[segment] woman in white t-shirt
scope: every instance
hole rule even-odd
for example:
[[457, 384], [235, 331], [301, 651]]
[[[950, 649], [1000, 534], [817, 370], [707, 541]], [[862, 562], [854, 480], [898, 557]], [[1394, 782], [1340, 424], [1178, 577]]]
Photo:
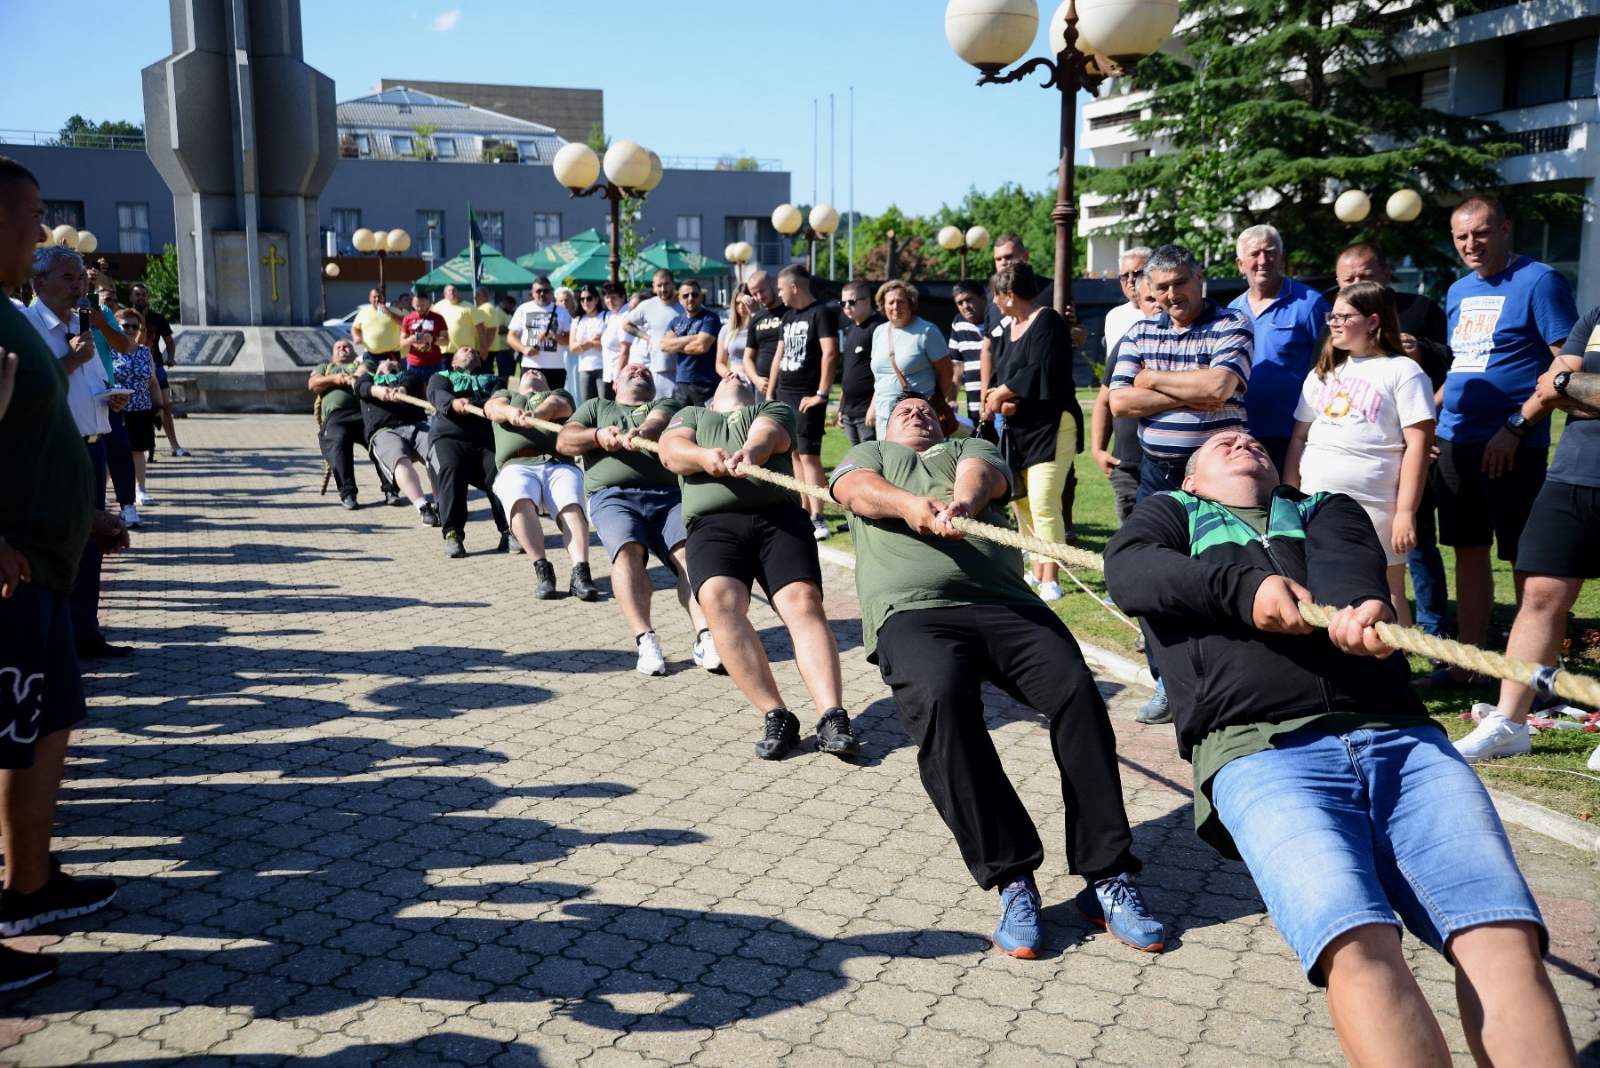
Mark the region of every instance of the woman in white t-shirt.
[[1387, 577], [1398, 622], [1407, 626], [1413, 621], [1405, 591], [1405, 559], [1416, 544], [1416, 516], [1430, 459], [1436, 414], [1430, 381], [1420, 366], [1404, 354], [1392, 291], [1385, 286], [1362, 281], [1341, 290], [1327, 319], [1329, 335], [1316, 366], [1303, 385], [1283, 474], [1284, 481], [1306, 492], [1340, 492], [1354, 498], [1367, 511], [1387, 555]]
[[744, 283], [739, 283], [728, 310], [728, 317], [719, 334], [717, 344], [716, 366], [720, 374], [726, 374], [729, 368], [741, 368], [748, 337], [748, 326], [751, 318], [754, 299], [750, 295]]
[[632, 339], [626, 330], [626, 318], [627, 297], [625, 289], [620, 283], [606, 282], [602, 288], [602, 299], [605, 305], [604, 324], [601, 336], [602, 375], [600, 396], [604, 399], [613, 399], [616, 373], [627, 360]]
[[596, 396], [604, 368], [601, 337], [605, 323], [605, 312], [600, 302], [600, 291], [595, 285], [586, 283], [578, 289], [579, 316], [574, 319], [571, 329], [569, 351], [576, 360], [577, 380], [573, 393], [579, 404]]

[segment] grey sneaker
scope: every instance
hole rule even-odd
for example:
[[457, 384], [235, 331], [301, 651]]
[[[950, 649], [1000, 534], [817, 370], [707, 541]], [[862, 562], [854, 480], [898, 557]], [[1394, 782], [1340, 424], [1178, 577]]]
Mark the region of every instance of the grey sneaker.
[[1136, 717], [1138, 723], [1145, 725], [1157, 725], [1170, 723], [1173, 719], [1163, 681], [1158, 679], [1155, 691], [1150, 699], [1141, 706]]

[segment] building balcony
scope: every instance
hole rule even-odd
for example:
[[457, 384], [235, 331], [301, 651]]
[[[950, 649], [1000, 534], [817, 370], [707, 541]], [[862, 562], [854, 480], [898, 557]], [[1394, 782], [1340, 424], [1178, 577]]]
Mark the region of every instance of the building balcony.
[[32, 130], [0, 129], [0, 144], [26, 145], [51, 147], [124, 150], [143, 152], [147, 146], [142, 135], [111, 135], [80, 133], [64, 139], [57, 132]]
[[1600, 0], [1471, 0], [1459, 5], [1454, 17], [1421, 32], [1404, 32], [1415, 29], [1416, 19], [1405, 25], [1406, 11], [1389, 17], [1395, 21], [1389, 28], [1397, 35], [1396, 48], [1403, 57], [1417, 57], [1524, 33], [1546, 27], [1600, 16]]
[[1140, 143], [1130, 130], [1130, 124], [1146, 117], [1146, 105], [1150, 97], [1149, 92], [1138, 92], [1097, 99], [1086, 104], [1081, 109], [1082, 116], [1078, 147], [1091, 151], [1131, 147]]
[[1492, 137], [1494, 141], [1514, 143], [1519, 147], [1513, 155], [1501, 161], [1499, 167], [1507, 182], [1513, 184], [1589, 178], [1600, 172], [1590, 150], [1591, 133], [1600, 121], [1600, 106], [1595, 98], [1591, 97], [1490, 113], [1480, 117], [1498, 122], [1505, 132]]

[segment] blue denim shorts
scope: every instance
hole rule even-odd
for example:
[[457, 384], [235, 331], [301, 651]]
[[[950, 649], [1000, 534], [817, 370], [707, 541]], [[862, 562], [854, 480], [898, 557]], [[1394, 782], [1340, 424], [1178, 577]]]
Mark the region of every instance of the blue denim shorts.
[[1280, 933], [1300, 959], [1309, 981], [1320, 987], [1327, 983], [1317, 961], [1330, 942], [1346, 931], [1368, 924], [1403, 926], [1448, 957], [1447, 942], [1456, 932], [1490, 922], [1524, 921], [1540, 927], [1542, 947], [1548, 944], [1541, 915], [1521, 874], [1494, 806], [1481, 782], [1437, 727], [1425, 726], [1333, 734], [1311, 728], [1280, 737], [1274, 747], [1229, 762], [1212, 777], [1211, 792], [1217, 814], [1231, 834]]
[[627, 543], [640, 543], [672, 571], [678, 570], [670, 552], [687, 540], [679, 490], [667, 487], [606, 487], [593, 494], [588, 501], [590, 521], [612, 561]]

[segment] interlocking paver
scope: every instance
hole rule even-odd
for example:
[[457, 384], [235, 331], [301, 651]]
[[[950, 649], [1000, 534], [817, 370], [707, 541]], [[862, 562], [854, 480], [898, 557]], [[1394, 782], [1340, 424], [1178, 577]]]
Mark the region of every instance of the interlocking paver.
[[[1082, 882], [1061, 870], [1061, 793], [1039, 718], [987, 689], [988, 719], [997, 748], [1046, 839], [1044, 959], [1023, 963], [988, 952], [995, 900], [975, 889], [918, 780], [914, 755], [876, 670], [864, 660], [850, 574], [828, 569], [827, 602], [841, 646], [845, 689], [867, 749], [858, 766], [807, 753], [769, 765], [749, 753], [759, 722], [729, 683], [688, 664], [688, 623], [663, 591], [655, 615], [674, 674], [647, 680], [632, 672], [631, 636], [612, 603], [533, 602], [526, 558], [488, 554], [487, 509], [475, 498], [467, 561], [449, 562], [411, 509], [368, 506], [352, 516], [315, 492], [322, 473], [308, 417], [193, 417], [184, 427], [195, 456], [152, 467], [153, 505], [132, 554], [109, 562], [104, 609], [112, 633], [141, 651], [87, 679], [93, 715], [74, 745], [61, 816], [65, 863], [123, 880], [115, 907], [17, 944], [61, 957], [62, 979], [9, 1005], [0, 1024], [0, 1062], [22, 1064], [195, 1062], [580, 1066], [683, 1064], [736, 1066], [1343, 1063], [1323, 1004], [1265, 917], [1247, 873], [1207, 851], [1189, 829], [1188, 770], [1176, 757], [1171, 733], [1131, 722], [1140, 695], [1104, 682], [1118, 736], [1126, 798], [1150, 900], [1173, 926], [1172, 950], [1152, 959], [1092, 930], [1070, 903]], [[1594, 859], [1514, 828], [1512, 840], [1552, 925], [1552, 977], [1589, 1064], [1600, 1064], [1600, 884]], [[1408, 939], [1407, 948], [1459, 1061], [1467, 1063], [1447, 963]], [[785, 631], [760, 599], [752, 610], [785, 694], [805, 702]], [[550, 538], [559, 575], [568, 563]]]

